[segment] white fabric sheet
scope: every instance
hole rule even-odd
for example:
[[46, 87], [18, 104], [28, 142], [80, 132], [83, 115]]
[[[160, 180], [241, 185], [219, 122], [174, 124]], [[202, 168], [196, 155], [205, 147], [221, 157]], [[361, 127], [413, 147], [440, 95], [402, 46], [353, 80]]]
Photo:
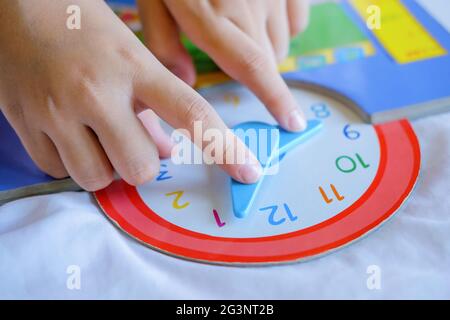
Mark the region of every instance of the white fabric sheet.
[[[214, 266], [185, 261], [156, 252], [136, 242], [114, 227], [98, 208], [88, 193], [67, 193], [23, 199], [0, 207], [0, 298], [117, 298], [194, 299], [239, 298], [258, 299], [281, 298], [287, 299], [338, 298], [378, 299], [383, 298], [450, 298], [450, 113], [418, 120], [413, 124], [421, 142], [423, 163], [420, 180], [411, 198], [396, 215], [379, 230], [354, 244], [328, 256], [307, 262], [281, 266], [247, 268]], [[366, 283], [369, 276], [366, 271], [370, 265], [377, 265], [381, 273], [379, 290], [369, 290]], [[67, 288], [67, 268], [72, 265], [80, 266], [80, 290]]]

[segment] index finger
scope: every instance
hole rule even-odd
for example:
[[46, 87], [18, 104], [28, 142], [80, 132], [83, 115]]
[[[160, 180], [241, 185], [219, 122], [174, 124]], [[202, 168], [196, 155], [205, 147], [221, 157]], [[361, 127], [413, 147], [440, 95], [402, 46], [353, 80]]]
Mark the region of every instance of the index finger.
[[208, 102], [189, 86], [156, 62], [157, 66], [150, 66], [141, 71], [135, 85], [135, 97], [150, 108], [175, 129], [183, 129], [188, 132], [188, 136], [203, 152], [212, 143], [211, 139], [205, 139], [208, 133], [214, 133], [214, 152], [213, 156], [217, 164], [236, 180], [245, 183], [255, 183], [262, 173], [261, 166], [256, 158], [245, 145], [245, 144], [232, 133]]

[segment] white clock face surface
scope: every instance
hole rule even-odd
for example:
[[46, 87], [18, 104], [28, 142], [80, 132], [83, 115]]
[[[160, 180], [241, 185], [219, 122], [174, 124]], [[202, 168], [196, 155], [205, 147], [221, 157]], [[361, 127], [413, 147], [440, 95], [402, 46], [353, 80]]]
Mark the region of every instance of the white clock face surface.
[[[289, 233], [316, 225], [335, 216], [356, 202], [367, 190], [372, 183], [378, 171], [380, 160], [380, 148], [379, 139], [373, 126], [365, 123], [348, 107], [332, 99], [296, 88], [291, 86], [291, 91], [306, 114], [307, 118], [320, 120], [323, 126], [316, 134], [287, 153], [279, 163], [278, 173], [265, 177], [246, 218], [236, 218], [233, 213], [230, 178], [218, 167], [204, 164], [176, 164], [170, 159], [162, 160], [160, 176], [152, 182], [137, 188], [139, 195], [148, 208], [165, 220], [182, 228], [211, 236], [237, 238], [263, 237]], [[273, 119], [265, 108], [249, 90], [235, 83], [231, 83], [205, 89], [200, 92], [211, 104], [230, 128], [246, 121], [258, 121], [275, 124]]]

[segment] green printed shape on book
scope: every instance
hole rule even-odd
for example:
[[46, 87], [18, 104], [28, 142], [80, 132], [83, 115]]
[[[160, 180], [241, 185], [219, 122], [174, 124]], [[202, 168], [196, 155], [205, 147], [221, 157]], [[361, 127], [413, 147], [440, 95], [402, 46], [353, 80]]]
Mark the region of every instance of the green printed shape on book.
[[367, 40], [365, 35], [351, 19], [339, 3], [328, 2], [317, 5], [311, 6], [311, 13], [310, 22], [306, 30], [291, 41], [290, 50], [290, 55], [294, 56], [298, 56], [324, 49], [335, 48], [350, 44]]
[[[323, 49], [335, 48], [367, 40], [366, 36], [350, 18], [339, 3], [328, 2], [311, 6], [311, 11], [310, 22], [307, 29], [303, 33], [292, 39], [290, 46], [290, 56], [299, 56]], [[210, 57], [191, 42], [186, 36], [182, 36], [182, 42], [193, 58], [194, 64], [198, 73], [203, 74], [218, 71], [220, 70]]]

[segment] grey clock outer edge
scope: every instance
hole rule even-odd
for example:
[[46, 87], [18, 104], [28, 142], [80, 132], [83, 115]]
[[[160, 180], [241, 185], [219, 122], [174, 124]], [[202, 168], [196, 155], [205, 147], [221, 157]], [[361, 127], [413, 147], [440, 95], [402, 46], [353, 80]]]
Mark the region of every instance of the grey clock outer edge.
[[[345, 248], [365, 238], [370, 234], [380, 229], [386, 223], [392, 219], [409, 199], [415, 189], [421, 174], [421, 169], [422, 161], [419, 157], [419, 168], [418, 175], [415, 179], [413, 186], [399, 206], [394, 211], [391, 215], [382, 221], [375, 227], [351, 241], [344, 244], [318, 254], [296, 259], [273, 262], [225, 262], [205, 260], [192, 258], [176, 254], [151, 245], [133, 236], [126, 231], [113, 219], [108, 215], [94, 194], [93, 195], [101, 210], [105, 215], [113, 224], [117, 228], [131, 238], [147, 247], [172, 257], [194, 262], [218, 266], [253, 267], [275, 266], [306, 262], [320, 258]], [[312, 92], [324, 95], [346, 105], [361, 118], [367, 123], [372, 123], [373, 119], [366, 113], [351, 99], [338, 92], [328, 88], [303, 81], [287, 80], [288, 86], [308, 90]]]
[[61, 192], [76, 191], [82, 191], [82, 188], [75, 183], [70, 177], [66, 179], [56, 180], [43, 184], [37, 184], [24, 187], [2, 192], [0, 192], [0, 206], [12, 201], [24, 198]]
[[162, 249], [147, 243], [130, 234], [120, 226], [118, 222], [110, 217], [106, 212], [94, 193], [92, 194], [95, 200], [98, 204], [102, 212], [120, 232], [126, 234], [131, 239], [155, 251], [162, 253], [171, 257], [193, 262], [206, 264], [216, 266], [231, 266], [244, 268], [287, 265], [292, 264], [306, 262], [324, 257], [330, 254], [344, 249], [353, 244], [366, 238], [370, 234], [375, 232], [380, 229], [397, 214], [409, 199], [411, 195], [414, 191], [420, 179], [421, 173], [421, 160], [420, 162], [418, 175], [415, 180], [413, 186], [400, 205], [396, 208], [392, 214], [382, 221], [376, 226], [353, 240], [344, 244], [318, 254], [296, 259], [273, 262], [225, 262], [197, 259], [186, 256], [176, 254]]

